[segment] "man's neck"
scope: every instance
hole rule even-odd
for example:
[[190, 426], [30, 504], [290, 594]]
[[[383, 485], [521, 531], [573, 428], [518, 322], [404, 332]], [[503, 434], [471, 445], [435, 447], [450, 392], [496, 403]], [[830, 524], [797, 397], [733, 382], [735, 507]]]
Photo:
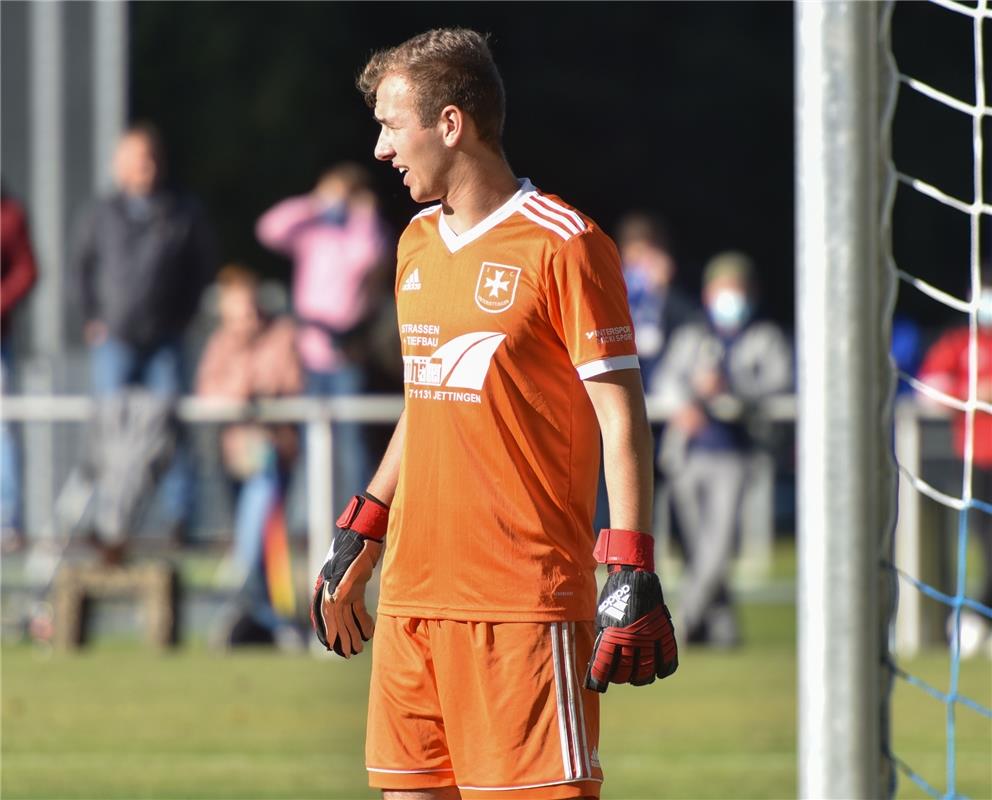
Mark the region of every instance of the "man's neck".
[[448, 193], [442, 201], [446, 224], [456, 234], [461, 234], [475, 226], [506, 203], [520, 189], [517, 179], [502, 155], [493, 154], [491, 158], [482, 160], [474, 159], [463, 164], [454, 172]]

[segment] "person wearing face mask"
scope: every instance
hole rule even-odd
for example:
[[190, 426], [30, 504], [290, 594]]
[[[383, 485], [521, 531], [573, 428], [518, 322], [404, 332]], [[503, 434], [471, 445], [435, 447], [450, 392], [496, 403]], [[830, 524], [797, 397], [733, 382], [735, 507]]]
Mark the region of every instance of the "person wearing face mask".
[[729, 585], [738, 521], [754, 439], [748, 423], [753, 406], [770, 395], [788, 391], [793, 384], [793, 355], [786, 337], [776, 324], [755, 318], [754, 266], [743, 253], [728, 252], [715, 256], [704, 269], [703, 298], [707, 320], [676, 330], [651, 388], [673, 412], [662, 445], [660, 465], [672, 481], [673, 503], [683, 528], [686, 564], [681, 595], [680, 620], [689, 642], [731, 647], [739, 643], [740, 636]]
[[641, 372], [645, 385], [649, 385], [674, 332], [683, 325], [700, 320], [700, 310], [697, 303], [674, 283], [676, 275], [676, 264], [667, 227], [661, 218], [638, 212], [627, 215], [619, 225], [617, 238], [635, 331], [635, 340]]
[[[152, 124], [133, 123], [120, 138], [113, 159], [114, 192], [96, 201], [76, 226], [71, 255], [71, 265], [85, 322], [82, 336], [90, 350], [92, 389], [99, 399], [110, 397], [129, 387], [141, 387], [172, 401], [185, 391], [183, 335], [198, 309], [201, 292], [212, 279], [216, 266], [216, 242], [199, 201], [166, 185], [164, 147], [160, 134]], [[181, 448], [163, 479], [163, 509], [172, 539], [180, 543], [185, 537], [193, 495], [192, 465], [186, 448]]]
[[[992, 414], [987, 410], [992, 402], [992, 270], [985, 269], [981, 277], [976, 315], [977, 327], [975, 340], [977, 361], [976, 400], [985, 407], [976, 407], [972, 431], [972, 497], [987, 505], [992, 504]], [[971, 336], [968, 324], [963, 324], [946, 331], [927, 351], [918, 375], [921, 382], [961, 402], [966, 402], [970, 395]], [[992, 515], [986, 510], [976, 508], [969, 511], [972, 534], [978, 540], [984, 560], [985, 576], [975, 599], [986, 608], [984, 614], [968, 607], [962, 610], [960, 622], [960, 651], [963, 656], [974, 656], [988, 644], [992, 649], [992, 623], [989, 610], [992, 606]], [[967, 424], [965, 412], [953, 412], [952, 423], [954, 449], [959, 458], [965, 457]], [[920, 402], [948, 411], [948, 406], [920, 393]], [[954, 622], [953, 613], [948, 621], [948, 633], [952, 635]]]
[[[618, 225], [617, 240], [633, 323], [638, 361], [644, 385], [649, 388], [675, 331], [684, 325], [701, 320], [702, 312], [697, 301], [675, 284], [677, 266], [668, 227], [665, 220], [658, 215], [637, 211], [625, 216]], [[604, 476], [601, 468], [595, 523], [597, 528], [608, 527], [609, 511]], [[657, 448], [664, 435], [665, 423], [652, 423], [652, 434]], [[656, 484], [662, 483], [665, 475], [659, 470], [655, 475]], [[680, 534], [677, 518], [670, 522], [676, 535]], [[669, 508], [658, 505], [655, 513], [669, 513]]]

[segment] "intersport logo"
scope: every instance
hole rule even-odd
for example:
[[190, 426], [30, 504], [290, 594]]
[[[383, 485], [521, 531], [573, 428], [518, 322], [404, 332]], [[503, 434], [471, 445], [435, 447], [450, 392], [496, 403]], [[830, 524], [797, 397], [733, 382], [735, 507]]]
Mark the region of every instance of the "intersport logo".
[[441, 346], [431, 356], [403, 356], [404, 368], [404, 383], [421, 386], [461, 388], [481, 390], [493, 357], [506, 335], [498, 332], [481, 331], [464, 334], [453, 339]]

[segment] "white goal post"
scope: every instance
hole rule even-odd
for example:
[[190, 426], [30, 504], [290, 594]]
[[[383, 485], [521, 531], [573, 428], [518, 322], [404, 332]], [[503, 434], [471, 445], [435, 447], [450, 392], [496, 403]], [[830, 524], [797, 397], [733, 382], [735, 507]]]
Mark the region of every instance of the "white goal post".
[[797, 298], [796, 306], [799, 386], [798, 434], [798, 714], [799, 796], [805, 798], [876, 798], [889, 794], [888, 765], [882, 755], [886, 697], [882, 667], [889, 615], [881, 563], [894, 518], [895, 476], [890, 450], [893, 371], [888, 358], [895, 280], [886, 258], [888, 217], [886, 90], [889, 85], [886, 34], [889, 4], [838, 0], [826, 2], [795, 3]]

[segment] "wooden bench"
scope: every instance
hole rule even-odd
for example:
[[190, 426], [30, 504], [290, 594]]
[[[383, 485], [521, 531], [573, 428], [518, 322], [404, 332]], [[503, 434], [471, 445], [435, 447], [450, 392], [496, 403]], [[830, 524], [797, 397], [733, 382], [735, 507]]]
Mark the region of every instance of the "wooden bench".
[[91, 601], [122, 598], [132, 598], [141, 601], [143, 611], [142, 620], [146, 642], [159, 650], [175, 645], [177, 636], [177, 575], [174, 566], [166, 562], [149, 561], [135, 564], [107, 565], [100, 563], [69, 564], [61, 569], [53, 590], [54, 623], [53, 645], [60, 650], [76, 649], [86, 642]]

